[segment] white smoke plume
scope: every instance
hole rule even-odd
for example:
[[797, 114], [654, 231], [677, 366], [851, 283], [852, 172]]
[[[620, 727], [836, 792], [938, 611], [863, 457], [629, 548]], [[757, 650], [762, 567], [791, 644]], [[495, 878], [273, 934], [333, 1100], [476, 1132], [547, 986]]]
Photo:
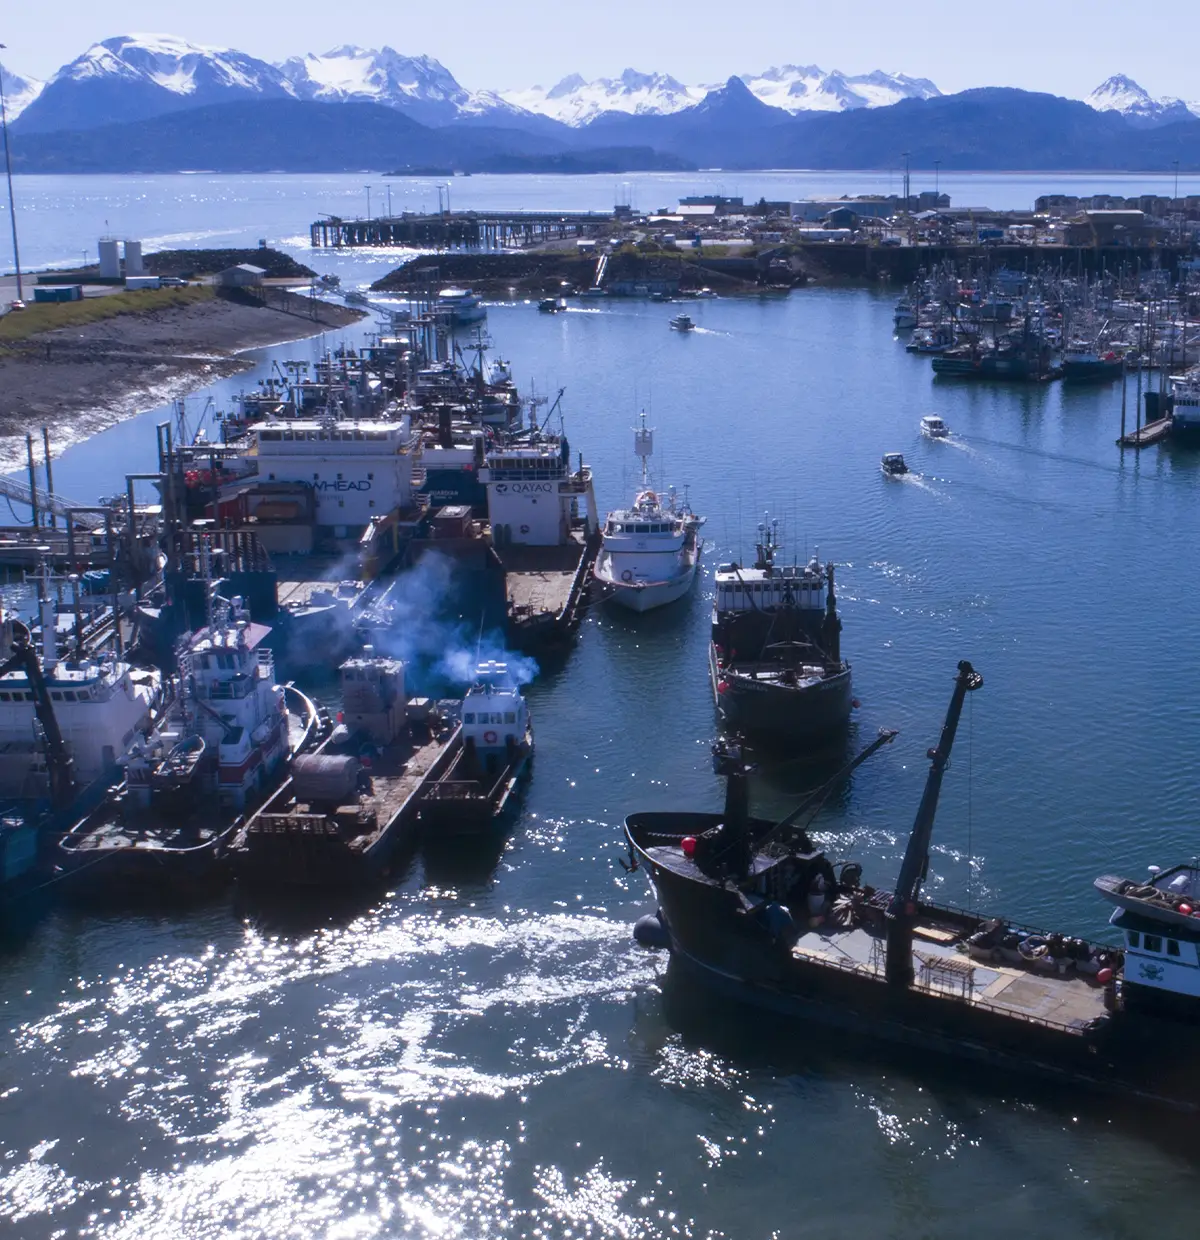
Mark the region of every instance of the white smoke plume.
[[371, 610], [364, 636], [378, 651], [405, 662], [409, 682], [430, 696], [470, 686], [478, 662], [491, 660], [506, 663], [513, 680], [520, 685], [528, 684], [538, 673], [537, 661], [506, 649], [503, 631], [483, 625], [481, 615], [451, 614], [461, 605], [453, 560], [437, 553], [427, 552], [413, 568], [397, 576]]

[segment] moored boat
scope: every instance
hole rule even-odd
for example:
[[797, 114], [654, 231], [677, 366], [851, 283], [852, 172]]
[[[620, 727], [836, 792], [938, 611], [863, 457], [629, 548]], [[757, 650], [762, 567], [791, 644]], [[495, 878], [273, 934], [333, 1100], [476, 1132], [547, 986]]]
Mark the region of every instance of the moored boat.
[[813, 740], [834, 738], [847, 724], [852, 706], [850, 666], [840, 654], [841, 621], [837, 614], [833, 564], [822, 567], [816, 557], [805, 567], [776, 565], [778, 546], [772, 527], [763, 523], [754, 567], [744, 568], [733, 562], [717, 568], [708, 666], [716, 705], [724, 723], [745, 733], [766, 737]]
[[58, 843], [58, 870], [70, 894], [90, 899], [164, 896], [176, 891], [203, 889], [224, 877], [224, 854], [245, 813], [282, 776], [286, 761], [313, 741], [319, 719], [315, 704], [297, 689], [275, 683], [273, 656], [265, 643], [269, 627], [250, 623], [236, 598], [231, 604], [217, 599], [210, 624], [189, 637], [180, 656], [179, 693], [158, 721], [137, 734], [121, 758], [126, 778], [97, 807], [78, 820]]
[[444, 288], [439, 292], [435, 308], [435, 314], [452, 328], [466, 327], [480, 322], [486, 317], [487, 311], [479, 296], [470, 289]]
[[653, 450], [653, 429], [645, 426], [645, 418], [635, 433], [634, 451], [641, 461], [642, 483], [631, 507], [609, 512], [602, 533], [602, 540], [593, 575], [605, 598], [629, 610], [642, 613], [670, 603], [686, 595], [694, 581], [703, 546], [699, 533], [705, 518], [694, 515], [686, 501], [680, 504], [673, 487], [665, 503], [650, 486], [648, 462]]
[[449, 838], [485, 834], [494, 828], [514, 805], [521, 780], [527, 776], [533, 753], [533, 733], [527, 704], [504, 662], [489, 661], [478, 664], [474, 684], [462, 701], [462, 742], [450, 766], [425, 789], [419, 808], [424, 842], [434, 845]]
[[314, 753], [298, 757], [285, 784], [236, 832], [229, 854], [238, 883], [259, 889], [335, 889], [363, 885], [386, 874], [398, 852], [415, 839], [421, 793], [448, 768], [461, 746], [461, 727], [457, 718], [406, 699], [404, 663], [368, 651], [341, 664], [342, 712], [335, 732]]

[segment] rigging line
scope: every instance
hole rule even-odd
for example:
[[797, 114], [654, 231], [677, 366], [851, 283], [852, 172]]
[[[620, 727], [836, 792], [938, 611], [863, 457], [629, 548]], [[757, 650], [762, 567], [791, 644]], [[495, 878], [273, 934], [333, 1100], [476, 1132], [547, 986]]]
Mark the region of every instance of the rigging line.
[[967, 889], [967, 911], [972, 913], [973, 874], [973, 699], [968, 704], [968, 862]]

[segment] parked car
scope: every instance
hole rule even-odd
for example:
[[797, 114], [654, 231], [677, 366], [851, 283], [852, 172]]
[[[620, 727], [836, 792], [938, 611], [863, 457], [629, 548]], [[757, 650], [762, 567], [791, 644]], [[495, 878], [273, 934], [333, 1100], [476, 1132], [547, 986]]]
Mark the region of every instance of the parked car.
[[180, 277], [169, 276], [160, 277], [159, 283], [160, 287], [187, 287], [188, 281]]

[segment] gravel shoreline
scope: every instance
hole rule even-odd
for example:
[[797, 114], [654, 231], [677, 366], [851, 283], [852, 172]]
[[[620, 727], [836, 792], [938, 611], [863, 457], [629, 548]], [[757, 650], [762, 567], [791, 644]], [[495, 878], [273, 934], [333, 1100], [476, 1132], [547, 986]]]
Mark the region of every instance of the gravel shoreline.
[[304, 338], [353, 324], [364, 316], [361, 311], [324, 302], [317, 303], [317, 317], [215, 298], [183, 306], [146, 313], [123, 314], [85, 325], [53, 330], [0, 348], [0, 470], [16, 469], [24, 462], [24, 434], [49, 425], [56, 451], [136, 414], [168, 402], [220, 379], [251, 368], [253, 363], [239, 354], [254, 349]]

